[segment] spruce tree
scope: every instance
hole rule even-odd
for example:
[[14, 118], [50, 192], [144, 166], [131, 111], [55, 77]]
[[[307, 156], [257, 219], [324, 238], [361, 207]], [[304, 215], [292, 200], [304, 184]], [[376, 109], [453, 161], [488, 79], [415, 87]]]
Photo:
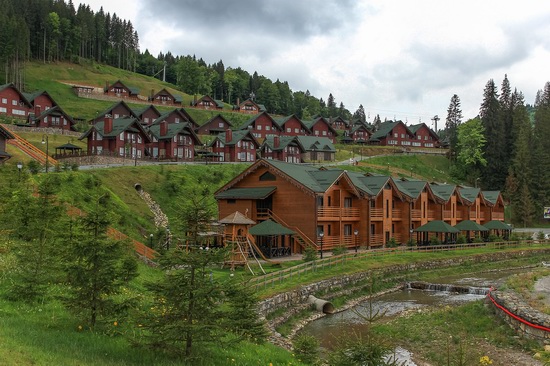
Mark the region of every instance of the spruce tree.
[[484, 90], [483, 100], [480, 110], [480, 116], [483, 127], [486, 142], [484, 152], [484, 156], [488, 163], [482, 171], [482, 186], [488, 189], [497, 190], [503, 189], [508, 172], [508, 168], [506, 162], [506, 154], [505, 150], [507, 149], [505, 136], [504, 125], [500, 119], [501, 115], [500, 108], [496, 86], [492, 79], [488, 81]]
[[460, 98], [455, 93], [451, 99], [447, 112], [447, 115], [445, 129], [445, 134], [447, 137], [449, 143], [449, 147], [450, 157], [452, 161], [456, 161], [457, 154], [458, 134], [458, 128], [462, 121], [463, 116], [462, 115]]
[[532, 173], [531, 186], [535, 207], [537, 213], [542, 213], [543, 207], [550, 205], [550, 139], [547, 137], [550, 136], [550, 82], [547, 82], [539, 101], [535, 114], [535, 116], [532, 157], [531, 164]]

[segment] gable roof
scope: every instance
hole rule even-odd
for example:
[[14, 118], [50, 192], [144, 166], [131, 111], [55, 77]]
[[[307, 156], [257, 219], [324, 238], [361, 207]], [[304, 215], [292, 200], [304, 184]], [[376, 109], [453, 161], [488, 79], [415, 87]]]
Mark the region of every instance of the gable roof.
[[312, 131], [314, 126], [318, 123], [324, 123], [335, 136], [338, 135], [336, 131], [328, 121], [323, 117], [318, 117], [308, 121], [303, 121], [304, 125], [311, 131]]
[[259, 104], [255, 102], [251, 99], [249, 98], [242, 102], [238, 105], [239, 109], [243, 107], [248, 104], [250, 104], [254, 105], [258, 108], [259, 112], [266, 112], [266, 109], [264, 105], [263, 104]]
[[276, 136], [279, 140], [279, 146], [275, 148], [275, 135], [266, 137], [261, 146], [261, 148], [268, 147], [273, 151], [277, 151], [282, 150], [293, 143], [295, 143], [300, 149], [303, 153], [305, 150], [298, 139], [294, 136]]
[[464, 220], [453, 226], [456, 228], [460, 230], [461, 231], [484, 231], [482, 232], [488, 231], [488, 229], [474, 221], [470, 220]]
[[410, 133], [410, 131], [405, 124], [401, 121], [388, 121], [381, 123], [379, 129], [372, 134], [369, 140], [370, 141], [374, 141], [382, 139], [386, 137], [394, 128], [400, 124], [403, 125]]
[[321, 152], [336, 152], [336, 149], [330, 139], [326, 137], [308, 136], [295, 136], [303, 147], [304, 147], [305, 151], [313, 151], [313, 150]]
[[79, 138], [80, 141], [85, 138], [94, 130], [100, 135], [104, 138], [116, 138], [121, 133], [125, 131], [137, 132], [141, 132], [147, 140], [146, 142], [150, 142], [149, 140], [149, 136], [142, 126], [137, 118], [133, 117], [121, 117], [113, 120], [113, 127], [111, 133], [105, 133], [104, 128], [104, 121], [99, 121], [95, 123], [92, 127]]
[[453, 194], [457, 192], [457, 187], [456, 185], [448, 184], [444, 184], [432, 183], [434, 184], [430, 184], [430, 188], [434, 194], [436, 196], [443, 200], [444, 202], [448, 202], [452, 196]]
[[429, 131], [430, 135], [431, 135], [437, 139], [439, 139], [439, 137], [435, 131], [434, 131], [424, 123], [418, 123], [420, 124], [412, 125], [408, 126], [408, 128], [412, 133], [416, 135], [417, 131], [422, 127], [424, 127]]
[[201, 101], [205, 101], [205, 100], [214, 102], [215, 106], [219, 108], [223, 108], [224, 106], [224, 105], [223, 101], [214, 99], [208, 95], [205, 95], [203, 96], [195, 102], [193, 102], [194, 107], [195, 106], [198, 105]]
[[477, 197], [478, 198], [481, 192], [480, 188], [463, 187], [459, 187], [458, 191], [461, 197], [469, 203], [474, 203]]
[[120, 84], [130, 91], [130, 94], [133, 94], [138, 95], [140, 91], [140, 89], [138, 88], [129, 86], [124, 83], [120, 80], [118, 80], [104, 89], [107, 91], [116, 84], [118, 83]]
[[167, 134], [160, 136], [161, 123], [153, 125], [146, 128], [156, 139], [160, 140], [171, 139], [180, 133], [190, 135], [196, 144], [201, 144], [199, 137], [195, 133], [192, 125], [186, 121], [182, 123], [167, 123]]
[[186, 117], [188, 121], [196, 127], [200, 126], [199, 125], [187, 111], [183, 108], [179, 108], [179, 111]]
[[184, 118], [183, 119], [183, 120], [178, 123], [188, 122], [187, 118], [186, 117], [181, 111], [180, 109], [174, 109], [160, 115], [156, 120], [152, 122], [152, 125], [158, 124], [163, 121], [167, 119], [170, 115], [175, 113], [176, 114]]
[[284, 131], [284, 125], [289, 121], [292, 119], [296, 119], [300, 124], [306, 131], [310, 132], [310, 131], [307, 125], [300, 119], [294, 114], [290, 115], [289, 116], [276, 118], [275, 120], [278, 124]]
[[503, 199], [500, 191], [482, 191], [481, 194], [484, 199], [489, 206], [493, 206], [497, 204], [500, 201], [503, 205]]
[[0, 91], [10, 88], [14, 89], [18, 94], [22, 102], [23, 101], [28, 107], [32, 107], [32, 103], [28, 100], [27, 99], [25, 95], [17, 88], [15, 86], [13, 83], [6, 83], [8, 84], [0, 85]]
[[48, 92], [43, 90], [39, 90], [32, 93], [26, 93], [24, 92], [22, 93], [33, 106], [34, 104], [34, 100], [38, 97], [42, 95], [46, 95], [52, 102], [56, 107], [57, 105], [57, 104], [54, 99], [50, 96]]
[[141, 118], [144, 113], [151, 109], [152, 110], [159, 116], [162, 114], [153, 104], [150, 104], [150, 105], [139, 108], [136, 108], [132, 109], [132, 112], [139, 118]]
[[415, 232], [425, 232], [446, 233], [458, 233], [461, 231], [460, 230], [456, 228], [441, 220], [435, 220], [427, 223], [413, 230]]
[[210, 144], [210, 146], [213, 146], [214, 142], [218, 140], [222, 141], [225, 145], [234, 145], [238, 143], [240, 141], [246, 138], [250, 138], [257, 145], [255, 146], [260, 146], [259, 142], [258, 141], [249, 130], [231, 130], [232, 140], [228, 142], [226, 142], [226, 132], [220, 133]]
[[162, 93], [165, 94], [166, 94], [173, 98], [175, 102], [181, 103], [182, 101], [182, 96], [180, 95], [174, 94], [170, 92], [165, 88], [162, 89], [157, 92], [157, 93], [152, 96], [152, 99], [156, 99], [154, 98]]
[[[221, 114], [217, 114], [211, 118], [206, 122], [197, 128], [202, 128], [206, 126], [215, 122], [215, 121], [220, 119], [230, 127], [234, 126], [233, 125], [229, 120], [222, 115]], [[210, 130], [217, 130], [221, 131], [226, 129], [220, 129], [219, 127], [217, 128], [210, 128]]]
[[282, 128], [273, 117], [272, 117], [266, 112], [264, 111], [260, 113], [253, 116], [240, 127], [241, 130], [248, 129], [250, 125], [251, 126], [255, 124], [256, 120], [260, 118], [262, 116], [267, 116], [269, 120], [271, 120], [273, 126], [282, 131]]
[[129, 111], [131, 117], [139, 118], [128, 105], [127, 103], [122, 100], [117, 102], [102, 112], [97, 114], [97, 117], [92, 119], [92, 121], [101, 118], [106, 115], [110, 115], [114, 114], [112, 112], [116, 107], [120, 105], [122, 106]]
[[219, 219], [219, 223], [226, 224], [235, 224], [252, 225], [256, 223], [256, 222], [250, 219], [238, 211], [237, 211], [233, 213], [220, 220]]
[[271, 195], [278, 188], [273, 186], [274, 187], [255, 187], [233, 188], [229, 189], [219, 193], [215, 194], [215, 199], [264, 199]]
[[270, 219], [268, 219], [254, 226], [249, 229], [249, 233], [256, 236], [262, 236], [283, 235], [294, 235], [295, 232], [288, 228], [280, 224], [275, 222]]
[[41, 112], [42, 113], [38, 116], [34, 116], [35, 119], [41, 119], [47, 116], [52, 115], [56, 116], [57, 115], [61, 115], [65, 117], [69, 122], [71, 126], [75, 124], [74, 119], [73, 121], [72, 117], [65, 113], [63, 109], [60, 106], [56, 105], [51, 108], [45, 110]]

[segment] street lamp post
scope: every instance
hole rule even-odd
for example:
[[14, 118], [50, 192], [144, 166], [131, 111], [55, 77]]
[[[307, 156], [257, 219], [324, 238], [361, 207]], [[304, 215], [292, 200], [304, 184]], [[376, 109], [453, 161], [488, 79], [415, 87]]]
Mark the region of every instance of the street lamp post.
[[478, 182], [480, 179], [480, 177], [479, 177], [475, 179], [475, 188], [479, 187], [478, 186]]
[[322, 232], [319, 233], [320, 241], [320, 258], [323, 259], [323, 241], [324, 233]]
[[209, 164], [208, 163], [208, 156], [206, 148], [207, 146], [205, 142], [203, 145], [203, 150], [205, 161], [205, 165]]
[[18, 179], [20, 182], [21, 178], [21, 172], [23, 167], [23, 163], [22, 162], [18, 162], [16, 166], [17, 166], [18, 170]]
[[152, 232], [150, 235], [150, 248], [154, 247], [153, 246], [153, 239], [154, 235]]
[[355, 252], [357, 255], [358, 249], [358, 238], [359, 230], [357, 229], [354, 230], [355, 240]]
[[46, 173], [48, 173], [49, 161], [49, 139], [48, 135], [44, 134], [43, 134], [41, 143], [44, 144], [46, 144], [46, 152], [45, 169]]

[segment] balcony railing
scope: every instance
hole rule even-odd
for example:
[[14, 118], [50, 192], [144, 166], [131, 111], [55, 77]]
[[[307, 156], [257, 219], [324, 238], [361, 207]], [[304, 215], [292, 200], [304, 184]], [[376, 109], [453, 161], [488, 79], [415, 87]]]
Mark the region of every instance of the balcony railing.
[[383, 245], [383, 238], [384, 238], [383, 234], [371, 234], [370, 237], [370, 245], [373, 246], [379, 246]]
[[383, 209], [379, 208], [380, 209], [375, 208], [371, 208], [370, 211], [370, 217], [373, 218], [382, 219], [383, 217]]
[[444, 210], [443, 213], [443, 219], [446, 220], [451, 219], [452, 217], [452, 211], [448, 210]]
[[360, 212], [359, 208], [350, 208], [332, 207], [328, 207], [324, 206], [322, 207], [318, 207], [317, 211], [318, 215], [318, 218], [360, 218]]
[[430, 220], [435, 220], [435, 210], [428, 210], [427, 215], [428, 216], [427, 219]]
[[392, 218], [395, 219], [402, 219], [402, 210], [396, 209], [392, 209]]
[[421, 219], [421, 210], [419, 209], [413, 209], [411, 213], [411, 216], [414, 221], [414, 219], [418, 220]]
[[492, 219], [495, 220], [504, 220], [504, 213], [502, 212], [493, 212], [492, 215]]

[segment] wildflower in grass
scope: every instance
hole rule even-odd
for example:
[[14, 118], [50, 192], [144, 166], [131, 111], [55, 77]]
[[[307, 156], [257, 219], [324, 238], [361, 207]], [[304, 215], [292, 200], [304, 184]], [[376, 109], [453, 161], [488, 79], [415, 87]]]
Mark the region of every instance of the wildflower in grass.
[[82, 331], [83, 327], [82, 329], [82, 325], [79, 325], [78, 328], [79, 331]]
[[493, 364], [493, 361], [487, 356], [482, 356], [479, 361], [480, 365], [485, 366], [487, 366]]
[[118, 326], [118, 322], [116, 321], [115, 320], [113, 324], [115, 327]]

